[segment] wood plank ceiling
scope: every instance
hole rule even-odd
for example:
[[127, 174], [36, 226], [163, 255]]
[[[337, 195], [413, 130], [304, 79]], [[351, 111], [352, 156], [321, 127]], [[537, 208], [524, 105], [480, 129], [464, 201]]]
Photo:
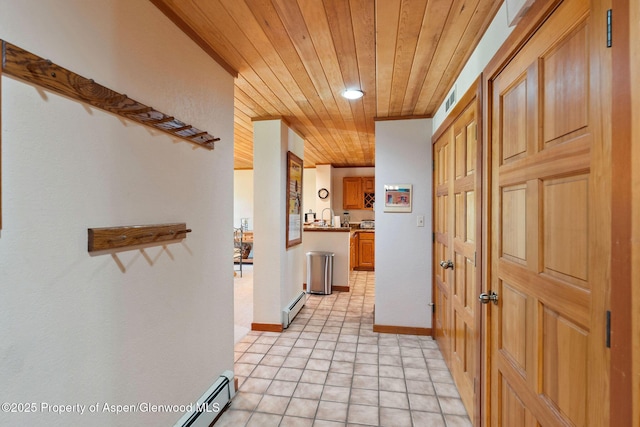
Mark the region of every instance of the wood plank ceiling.
[[[445, 98], [457, 76], [501, 5], [502, 0], [151, 0], [160, 10], [229, 71], [235, 75], [234, 164], [235, 169], [251, 169], [253, 165], [253, 119], [283, 117], [305, 140], [304, 165], [331, 164], [336, 167], [375, 166], [374, 118], [431, 117]], [[347, 88], [360, 88], [365, 94], [363, 98], [353, 101], [345, 100], [340, 94]]]

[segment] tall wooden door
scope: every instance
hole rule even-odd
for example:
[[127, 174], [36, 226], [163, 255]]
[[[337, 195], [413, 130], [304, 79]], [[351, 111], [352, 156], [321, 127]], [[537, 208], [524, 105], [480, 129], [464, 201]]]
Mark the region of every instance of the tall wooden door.
[[452, 162], [451, 152], [453, 144], [453, 129], [448, 129], [436, 142], [433, 149], [434, 167], [434, 248], [433, 253], [434, 291], [434, 335], [438, 343], [444, 359], [448, 363], [451, 357], [450, 347], [452, 333], [451, 326], [451, 304], [450, 299], [452, 291], [452, 283], [453, 278], [448, 269], [441, 268], [440, 261], [453, 258], [451, 251], [450, 222], [451, 222], [450, 209], [451, 178]]
[[608, 274], [610, 259], [609, 229], [611, 222], [608, 187], [610, 162], [606, 132], [608, 86], [605, 82], [607, 69], [604, 11], [590, 11], [589, 0], [565, 0], [500, 72], [489, 81], [491, 118], [491, 258], [489, 287], [497, 300], [487, 302], [487, 313], [490, 317], [490, 426], [607, 426], [608, 390], [608, 355], [605, 341], [605, 317], [608, 292]]
[[481, 175], [479, 171], [481, 164], [477, 143], [478, 127], [478, 104], [474, 86], [471, 92], [461, 99], [462, 112], [457, 114], [455, 120], [434, 146], [435, 172], [436, 223], [434, 268], [436, 280], [435, 293], [435, 324], [436, 336], [467, 411], [472, 420], [479, 419], [479, 387], [480, 361], [479, 330], [480, 314], [477, 309], [480, 287], [477, 246], [481, 235], [480, 221]]

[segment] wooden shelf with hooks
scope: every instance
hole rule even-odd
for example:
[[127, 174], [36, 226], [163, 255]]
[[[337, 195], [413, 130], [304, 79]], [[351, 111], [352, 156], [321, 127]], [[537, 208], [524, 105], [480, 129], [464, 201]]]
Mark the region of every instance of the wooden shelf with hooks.
[[184, 239], [192, 230], [186, 228], [186, 223], [166, 223], [168, 224], [146, 225], [128, 226], [97, 228], [88, 228], [88, 251], [93, 252], [114, 249], [120, 249], [132, 246], [155, 243], [163, 244]]
[[185, 123], [173, 117], [121, 94], [70, 71], [8, 42], [1, 40], [2, 48], [2, 72], [61, 94], [150, 127], [157, 130], [198, 145], [210, 150], [214, 149], [214, 142], [219, 140], [208, 133]]

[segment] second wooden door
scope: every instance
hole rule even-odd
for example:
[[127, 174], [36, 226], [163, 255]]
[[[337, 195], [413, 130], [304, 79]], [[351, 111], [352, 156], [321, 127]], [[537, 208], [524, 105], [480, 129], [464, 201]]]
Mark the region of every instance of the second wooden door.
[[459, 391], [463, 402], [472, 421], [479, 419], [480, 354], [479, 338], [480, 318], [478, 307], [478, 296], [480, 292], [479, 245], [481, 233], [480, 203], [481, 199], [481, 159], [478, 148], [478, 100], [474, 89], [460, 101], [464, 109], [436, 142], [434, 146], [435, 192], [435, 234], [434, 238], [435, 306], [435, 334]]

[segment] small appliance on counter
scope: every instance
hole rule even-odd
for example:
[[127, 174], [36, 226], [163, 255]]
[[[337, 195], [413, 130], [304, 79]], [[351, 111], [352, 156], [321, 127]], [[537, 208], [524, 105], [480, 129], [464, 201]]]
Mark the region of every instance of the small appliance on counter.
[[374, 229], [375, 227], [375, 221], [373, 220], [363, 220], [362, 222], [361, 220], [360, 227], [362, 229]]
[[311, 223], [315, 221], [316, 219], [316, 214], [310, 210], [309, 211], [309, 212], [304, 214], [305, 216], [304, 222], [307, 223]]
[[343, 214], [342, 226], [345, 227], [349, 227], [350, 225], [350, 216], [349, 212], [344, 211]]

